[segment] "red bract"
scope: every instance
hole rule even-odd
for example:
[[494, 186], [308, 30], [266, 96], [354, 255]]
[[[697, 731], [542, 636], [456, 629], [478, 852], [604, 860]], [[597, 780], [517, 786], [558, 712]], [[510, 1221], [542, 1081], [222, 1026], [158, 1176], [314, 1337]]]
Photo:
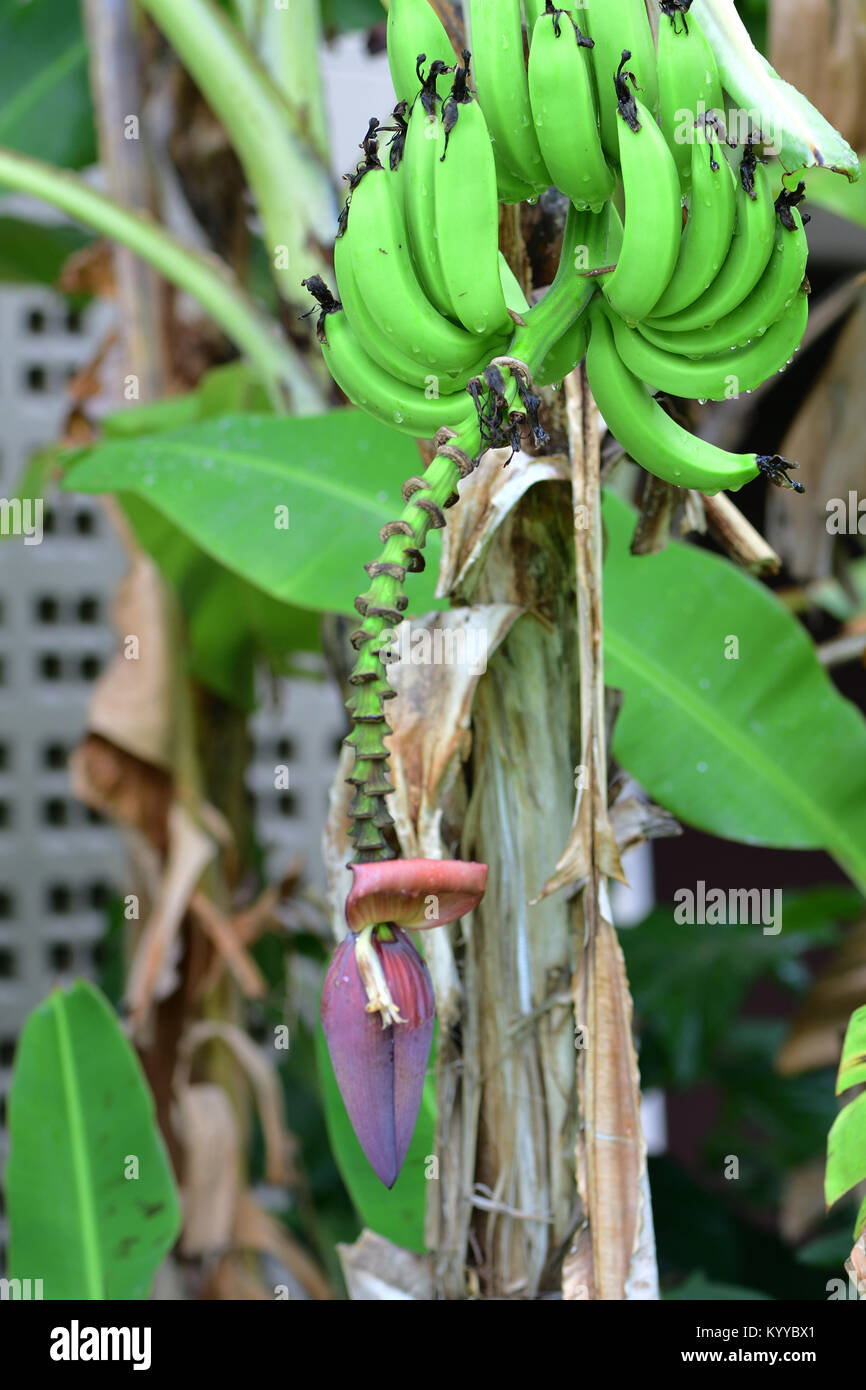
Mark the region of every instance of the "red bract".
[[418, 859], [396, 860], [352, 864], [354, 883], [346, 903], [346, 921], [355, 933], [367, 925], [393, 922], [405, 928], [425, 929], [450, 923], [477, 907], [485, 891], [488, 869], [486, 864], [459, 861]]
[[351, 934], [337, 947], [326, 975], [322, 997], [321, 1018], [338, 1086], [356, 1135], [373, 1169], [388, 1188], [392, 1187], [402, 1167], [417, 1120], [433, 1032], [434, 1000], [432, 985], [425, 963], [404, 932], [391, 928], [390, 939], [379, 939], [370, 928], [357, 936]]

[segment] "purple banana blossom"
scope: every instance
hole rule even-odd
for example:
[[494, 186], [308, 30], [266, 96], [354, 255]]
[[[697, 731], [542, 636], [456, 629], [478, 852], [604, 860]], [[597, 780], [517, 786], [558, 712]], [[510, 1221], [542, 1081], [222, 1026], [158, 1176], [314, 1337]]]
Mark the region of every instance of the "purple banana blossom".
[[336, 949], [326, 975], [322, 995], [321, 1018], [338, 1086], [356, 1135], [375, 1172], [389, 1189], [394, 1185], [403, 1164], [417, 1122], [433, 1031], [434, 995], [427, 966], [402, 927], [430, 927], [452, 921], [477, 905], [484, 893], [488, 866], [450, 861], [396, 860], [351, 866], [356, 878], [345, 909], [351, 930]]
[[[432, 986], [425, 963], [406, 934], [397, 928], [390, 941], [374, 936], [371, 928], [357, 938], [350, 933], [334, 953], [324, 984], [321, 1016], [336, 1079], [355, 1133], [373, 1169], [388, 1188], [393, 1187], [406, 1156], [419, 1111], [433, 1031], [434, 1001]], [[388, 1013], [376, 1011], [368, 999], [364, 974], [376, 976], [376, 965], [386, 985]]]

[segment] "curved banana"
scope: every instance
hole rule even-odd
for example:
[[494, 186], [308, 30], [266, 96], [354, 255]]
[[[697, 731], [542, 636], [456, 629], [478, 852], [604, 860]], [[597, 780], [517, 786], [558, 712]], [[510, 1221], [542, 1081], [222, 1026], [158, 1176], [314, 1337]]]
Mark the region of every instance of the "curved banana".
[[350, 325], [345, 312], [328, 314], [325, 327], [326, 336], [322, 344], [323, 355], [332, 376], [352, 403], [387, 424], [415, 438], [432, 439], [442, 426], [459, 431], [475, 421], [476, 412], [473, 400], [465, 393], [428, 398], [425, 392], [396, 379], [371, 359]]
[[614, 88], [623, 51], [628, 49], [644, 106], [655, 116], [658, 110], [658, 79], [655, 47], [645, 5], [638, 0], [590, 0], [576, 11], [585, 15], [585, 25], [595, 44], [591, 54], [597, 89], [602, 144], [609, 159], [619, 161], [619, 143], [617, 101]]
[[[455, 64], [456, 56], [448, 35], [438, 16], [427, 0], [391, 0], [387, 22], [387, 41], [388, 57], [392, 80], [398, 100], [404, 100], [411, 105], [418, 92], [417, 64], [419, 56], [424, 54], [428, 64], [438, 59], [450, 66]], [[437, 81], [440, 96], [447, 90], [448, 84], [443, 74]]]
[[736, 194], [737, 212], [735, 229], [728, 254], [718, 274], [707, 290], [693, 303], [679, 312], [661, 317], [651, 316], [652, 326], [667, 332], [681, 332], [705, 327], [736, 309], [757, 285], [769, 261], [774, 242], [776, 213], [766, 169], [761, 163], [756, 164], [747, 150], [741, 163]]
[[538, 197], [538, 190], [522, 181], [505, 169], [501, 163], [497, 163], [496, 167], [497, 181], [497, 190], [499, 201], [505, 204], [516, 204]]
[[435, 225], [435, 191], [438, 161], [444, 150], [445, 138], [441, 116], [436, 107], [430, 115], [422, 100], [417, 99], [409, 119], [401, 174], [403, 185], [403, 203], [411, 253], [418, 279], [429, 301], [444, 316], [451, 317], [451, 305], [443, 284]]
[[682, 233], [675, 269], [667, 288], [653, 308], [652, 319], [679, 312], [699, 298], [715, 279], [730, 249], [736, 214], [735, 185], [733, 171], [721, 150], [714, 156], [711, 134], [696, 130], [690, 150], [691, 171], [688, 218]]
[[467, 378], [482, 370], [488, 359], [486, 354], [480, 352], [476, 360], [468, 366], [456, 371], [442, 371], [432, 372], [431, 368], [408, 356], [397, 348], [389, 337], [381, 331], [358, 290], [345, 237], [336, 240], [334, 250], [335, 270], [338, 292], [347, 320], [364, 351], [375, 363], [400, 381], [418, 388], [430, 389], [434, 385], [442, 395], [464, 389]]
[[371, 168], [353, 192], [346, 236], [356, 285], [376, 326], [403, 355], [436, 373], [452, 373], [471, 368], [481, 354], [495, 355], [507, 341], [504, 334], [483, 341], [443, 317], [429, 302], [417, 278], [408, 249], [406, 227], [391, 186], [393, 180], [387, 170]]
[[499, 215], [495, 162], [486, 124], [480, 106], [467, 88], [468, 53], [446, 105], [447, 147], [434, 159], [434, 215], [433, 240], [438, 252], [439, 278], [452, 316], [473, 334], [511, 333], [513, 329], [503, 291], [499, 265]]
[[684, 191], [690, 187], [693, 163], [690, 150], [698, 121], [703, 123], [703, 118], [713, 111], [724, 118], [723, 92], [714, 56], [706, 39], [697, 25], [684, 22], [685, 17], [675, 12], [671, 15], [659, 14], [657, 66], [659, 95], [659, 120], [662, 131], [673, 153]]
[[597, 309], [592, 313], [586, 366], [593, 397], [607, 425], [634, 461], [655, 475], [679, 487], [692, 488], [713, 494], [723, 489], [737, 490], [761, 472], [759, 455], [729, 453], [683, 429], [666, 413], [637, 376], [632, 373], [620, 358], [607, 314]]
[[567, 11], [551, 8], [540, 15], [532, 32], [528, 74], [532, 115], [542, 155], [553, 182], [578, 207], [598, 211], [614, 190], [616, 179], [604, 155], [598, 127], [598, 115], [589, 45]]
[[497, 168], [501, 168], [509, 179], [531, 187], [535, 197], [550, 185], [551, 179], [545, 167], [533, 125], [524, 55], [520, 0], [469, 0], [468, 13], [476, 90], [492, 141]]
[[808, 297], [804, 292], [797, 294], [793, 302], [763, 336], [736, 351], [723, 351], [696, 359], [691, 359], [666, 350], [644, 336], [639, 330], [629, 328], [619, 317], [611, 316], [616, 349], [625, 366], [642, 381], [663, 392], [685, 398], [720, 401], [733, 398], [752, 391], [775, 374], [783, 370], [801, 344], [808, 317]]
[[761, 337], [780, 317], [798, 294], [804, 278], [808, 253], [807, 239], [800, 214], [796, 208], [790, 208], [789, 213], [793, 226], [788, 227], [778, 218], [774, 248], [762, 277], [746, 299], [729, 313], [700, 329], [667, 331], [667, 320], [661, 320], [658, 325], [642, 324], [640, 329], [650, 341], [676, 354], [686, 356], [703, 356], [729, 351]]
[[602, 292], [614, 309], [633, 324], [648, 315], [667, 287], [676, 263], [682, 228], [680, 185], [675, 163], [663, 135], [647, 107], [628, 90], [628, 79], [634, 76], [623, 69], [630, 55], [624, 50], [617, 74], [618, 115], [620, 159], [625, 196], [625, 214], [623, 238], [615, 271], [601, 279]]

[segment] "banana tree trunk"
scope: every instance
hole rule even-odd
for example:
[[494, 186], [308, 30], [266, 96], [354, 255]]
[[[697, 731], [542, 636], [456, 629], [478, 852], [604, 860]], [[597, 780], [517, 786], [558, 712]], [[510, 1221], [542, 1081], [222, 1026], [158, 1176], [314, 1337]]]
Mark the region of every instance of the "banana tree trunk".
[[531, 1297], [557, 1284], [557, 1260], [582, 1217], [574, 1175], [574, 1151], [578, 1119], [571, 981], [579, 954], [576, 907], [559, 894], [532, 906], [569, 836], [574, 800], [574, 769], [579, 760], [574, 709], [578, 683], [573, 570], [567, 487], [563, 482], [532, 489], [496, 536], [472, 597], [472, 603], [510, 602], [525, 610], [494, 657], [475, 695], [462, 856], [490, 864], [487, 890], [458, 955], [464, 983], [464, 1007], [459, 1033], [440, 1038], [440, 1150], [443, 1162], [436, 1271], [441, 1294], [451, 1299], [466, 1296], [465, 1243], [474, 1251], [481, 1295]]
[[[427, 1233], [435, 1297], [652, 1299], [657, 1291], [628, 988], [609, 905], [607, 878], [622, 873], [607, 805], [604, 690], [601, 657], [601, 524], [598, 483], [598, 432], [588, 390], [577, 376], [567, 390], [570, 454], [538, 458], [490, 453], [465, 481], [446, 530], [440, 589], [455, 602], [451, 611], [411, 622], [435, 635], [466, 638], [463, 663], [401, 664], [388, 670], [396, 695], [389, 711], [394, 820], [405, 857], [446, 858], [452, 854], [489, 864], [488, 889], [478, 908], [459, 925], [425, 934], [427, 961], [434, 980], [439, 1020], [436, 1162], [431, 1165]], [[341, 811], [335, 803], [331, 826], [338, 827]]]

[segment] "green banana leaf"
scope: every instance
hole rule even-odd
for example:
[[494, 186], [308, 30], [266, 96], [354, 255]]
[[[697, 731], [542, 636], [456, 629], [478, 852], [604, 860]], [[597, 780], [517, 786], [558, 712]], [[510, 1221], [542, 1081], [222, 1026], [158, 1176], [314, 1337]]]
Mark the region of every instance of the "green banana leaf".
[[767, 1294], [757, 1290], [723, 1283], [707, 1278], [703, 1271], [695, 1271], [687, 1279], [671, 1291], [665, 1292], [662, 1296], [665, 1301], [773, 1301]]
[[[19, 284], [40, 284], [54, 286], [67, 259], [74, 253], [92, 242], [93, 238], [79, 229], [68, 226], [54, 226], [31, 222], [15, 216], [1, 216], [0, 221], [0, 281]], [[77, 295], [73, 297], [76, 302], [83, 302], [85, 296]]]
[[103, 996], [90, 984], [78, 981], [69, 989], [53, 991], [29, 1016], [19, 1040], [9, 1103], [10, 1149], [6, 1177], [6, 1198], [10, 1228], [9, 1271], [12, 1278], [42, 1279], [45, 1299], [128, 1300], [146, 1298], [156, 1269], [176, 1239], [180, 1225], [179, 1205], [170, 1166], [155, 1119], [153, 1101], [137, 1058]]
[[684, 821], [719, 837], [782, 848], [824, 849], [834, 856], [862, 891], [866, 886], [866, 723], [857, 708], [838, 693], [801, 625], [765, 587], [736, 567], [696, 547], [674, 542], [661, 554], [637, 558], [628, 552], [636, 515], [623, 501], [609, 493], [603, 505], [609, 545], [605, 566], [605, 656], [607, 681], [625, 692], [624, 706], [614, 731], [613, 754], [658, 802]]
[[[828, 1134], [825, 1195], [828, 1207], [866, 1179], [866, 1091], [860, 1093], [839, 1112]], [[854, 1086], [866, 1083], [866, 1004], [851, 1015], [843, 1046], [836, 1086], [837, 1095]], [[857, 1241], [866, 1228], [866, 1199], [864, 1199], [855, 1220], [853, 1239]]]
[[[837, 1079], [836, 1094], [840, 1094], [854, 1085], [866, 1084], [866, 1005], [852, 1015], [847, 1030]], [[866, 1163], [866, 1153], [864, 1153], [864, 1163]]]
[[838, 922], [850, 920], [863, 911], [863, 899], [855, 890], [841, 886], [800, 891], [786, 889], [782, 896], [783, 931], [778, 935], [764, 935], [759, 924], [732, 921], [715, 925], [691, 926], [676, 922], [671, 904], [658, 906], [641, 924], [620, 934], [630, 987], [641, 1024], [641, 1073], [646, 1083], [667, 1088], [686, 1088], [713, 1074], [722, 1041], [733, 1036], [747, 991], [761, 978], [773, 979], [781, 987], [806, 989], [810, 977], [801, 964], [806, 952], [833, 944], [839, 937]]
[[688, 14], [688, 24], [697, 23], [708, 40], [715, 56], [724, 88], [742, 111], [755, 113], [754, 125], [759, 126], [766, 139], [771, 139], [786, 170], [792, 171], [821, 165], [843, 174], [853, 181], [860, 177], [860, 167], [856, 154], [844, 139], [795, 87], [782, 80], [753, 44], [732, 0], [696, 0]]
[[[379, 529], [401, 513], [401, 484], [420, 467], [417, 450], [412, 440], [352, 409], [299, 418], [237, 415], [201, 422], [165, 433], [101, 443], [81, 455], [70, 468], [62, 485], [73, 492], [131, 494], [143, 499], [219, 563], [278, 600], [308, 610], [354, 614], [354, 596], [368, 585], [362, 567], [377, 555]], [[413, 613], [437, 607], [434, 596], [439, 554], [438, 536], [429, 539], [427, 571], [413, 578], [409, 590]], [[284, 518], [288, 507], [288, 530], [276, 523]]]
[[157, 510], [136, 496], [126, 495], [121, 504], [140, 545], [154, 558], [163, 574], [175, 590], [185, 619], [185, 645], [190, 671], [194, 678], [238, 707], [250, 711], [255, 707], [255, 672], [261, 662], [277, 674], [291, 674], [291, 657], [298, 652], [317, 652], [321, 649], [319, 616], [308, 609], [284, 603], [214, 560]]
[[[824, 1194], [829, 1208], [866, 1178], [866, 1091], [861, 1091], [837, 1114], [827, 1138], [827, 1169], [824, 1175]], [[845, 1036], [835, 1094], [839, 1095], [853, 1086], [861, 1086], [866, 1080], [866, 1005], [852, 1013]], [[858, 1211], [852, 1237], [857, 1240], [866, 1227], [866, 1200]]]
[[107, 439], [127, 439], [165, 432], [230, 414], [271, 413], [267, 395], [255, 370], [245, 361], [239, 360], [207, 370], [194, 389], [185, 393], [110, 413], [102, 422], [103, 433]]
[[93, 163], [97, 157], [95, 126], [88, 79], [88, 50], [82, 26], [81, 6], [61, 0], [29, 0], [25, 4], [4, 0], [0, 8], [0, 145], [64, 167], [77, 169]]

